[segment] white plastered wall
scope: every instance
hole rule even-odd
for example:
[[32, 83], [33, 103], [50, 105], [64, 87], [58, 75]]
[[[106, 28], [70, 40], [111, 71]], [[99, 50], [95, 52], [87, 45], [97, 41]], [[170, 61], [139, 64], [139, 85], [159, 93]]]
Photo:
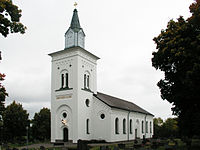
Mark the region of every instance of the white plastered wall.
[[[75, 50], [74, 52], [63, 51], [52, 56], [52, 71], [51, 92], [51, 142], [56, 142], [56, 140], [63, 140], [63, 129], [64, 127], [68, 128], [69, 134], [68, 138], [70, 139], [68, 140], [73, 140], [78, 138], [77, 125], [77, 99], [77, 89], [77, 82], [76, 78], [77, 74], [77, 69], [75, 69], [77, 65], [77, 58], [73, 56], [77, 55], [76, 54]], [[68, 90], [60, 90], [61, 86], [61, 73], [63, 70], [67, 70], [69, 77], [69, 88], [72, 88]], [[64, 110], [68, 112], [67, 116], [69, 120], [65, 126], [61, 123], [62, 111], [65, 111]]]
[[[110, 124], [111, 117], [110, 112], [111, 114], [111, 108], [107, 105], [95, 97], [93, 97], [92, 107], [93, 105], [92, 112], [92, 128], [93, 134], [92, 139], [103, 140], [107, 140], [105, 141], [109, 142], [111, 137], [110, 136], [111, 127]], [[106, 117], [102, 119], [101, 116], [103, 113], [105, 116]]]
[[[152, 133], [150, 133], [150, 127], [148, 125], [149, 131], [147, 134], [146, 132], [146, 138], [148, 138], [152, 137], [153, 133], [153, 116], [144, 114], [142, 113], [135, 112], [131, 112], [124, 110], [112, 108], [111, 115], [111, 137], [110, 142], [119, 141], [134, 140], [136, 137], [137, 136], [137, 138], [143, 138], [143, 134], [145, 137], [145, 125], [144, 128], [144, 133], [142, 133], [141, 123], [143, 119], [144, 120], [145, 120], [145, 116], [148, 122], [152, 122]], [[119, 134], [116, 134], [115, 131], [115, 119], [118, 118], [119, 120]], [[123, 133], [123, 119], [126, 119], [126, 134]], [[130, 133], [130, 120], [132, 120], [132, 133]], [[136, 136], [135, 130], [136, 131], [137, 128], [137, 134]]]

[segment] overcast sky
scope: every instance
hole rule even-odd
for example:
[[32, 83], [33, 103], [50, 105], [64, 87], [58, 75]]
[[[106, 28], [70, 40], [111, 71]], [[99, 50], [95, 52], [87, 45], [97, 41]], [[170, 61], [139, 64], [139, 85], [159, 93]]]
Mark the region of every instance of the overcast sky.
[[[152, 67], [151, 60], [153, 51], [156, 51], [156, 46], [152, 39], [159, 34], [161, 30], [166, 28], [167, 22], [171, 19], [176, 20], [181, 14], [185, 18], [190, 17], [189, 6], [194, 0], [77, 0], [78, 6], [77, 6], [80, 23], [86, 35], [85, 48], [92, 53], [101, 58], [98, 62], [97, 69], [97, 87], [98, 91], [127, 100], [131, 101], [145, 109], [157, 117], [167, 118], [172, 117], [171, 106], [168, 102], [161, 99], [159, 89], [156, 84], [164, 76], [161, 72]], [[22, 16], [21, 21], [27, 28], [25, 35], [15, 34], [10, 35], [6, 38], [0, 35], [0, 47], [3, 59], [0, 65], [0, 72], [6, 74], [4, 84], [10, 96], [6, 100], [7, 105], [14, 100], [21, 103], [29, 113], [32, 119], [34, 113], [39, 111], [42, 107], [46, 107], [50, 108], [50, 97], [51, 59], [47, 54], [64, 49], [64, 34], [67, 30], [70, 24], [74, 7], [74, 0], [12, 0], [22, 11]]]

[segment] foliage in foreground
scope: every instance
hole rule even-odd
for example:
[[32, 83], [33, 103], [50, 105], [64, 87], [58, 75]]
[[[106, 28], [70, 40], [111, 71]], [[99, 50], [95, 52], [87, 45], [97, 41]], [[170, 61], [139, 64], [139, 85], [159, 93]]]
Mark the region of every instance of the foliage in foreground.
[[160, 35], [154, 38], [154, 40], [157, 46], [157, 52], [153, 52], [152, 65], [157, 69], [159, 69], [164, 72], [165, 76], [163, 80], [162, 78], [157, 84], [160, 89], [162, 99], [172, 103], [173, 107], [172, 109], [173, 113], [178, 116], [179, 120], [179, 125], [182, 136], [183, 135], [191, 137], [195, 135], [200, 135], [200, 110], [199, 112], [200, 104], [200, 41], [200, 0], [196, 0], [190, 7], [190, 11], [192, 14], [192, 16], [186, 20], [182, 17], [178, 17], [177, 21], [171, 20], [169, 21], [166, 29], [161, 31]]
[[[0, 0], [0, 34], [5, 37], [7, 37], [8, 34], [13, 33], [18, 33], [18, 32], [22, 34], [26, 32], [25, 31], [26, 27], [21, 23], [20, 22], [21, 15], [21, 11], [17, 6], [13, 4], [12, 0]], [[5, 109], [5, 99], [8, 95], [5, 88], [2, 84], [1, 82], [4, 80], [5, 76], [5, 74], [0, 73], [0, 142], [2, 142], [3, 128], [3, 121], [4, 123], [2, 116]], [[0, 53], [0, 62], [2, 59], [1, 54], [1, 50]]]
[[17, 33], [19, 32], [23, 34], [24, 33], [26, 28], [21, 22], [20, 24], [21, 11], [17, 6], [13, 4], [12, 0], [0, 0], [0, 32], [5, 38], [10, 33]]
[[[0, 141], [0, 145], [3, 141], [3, 143], [23, 144], [26, 143], [27, 137], [27, 131], [28, 133], [28, 138], [29, 142], [40, 142], [49, 141], [50, 139], [50, 109], [46, 108], [42, 108], [39, 113], [35, 113], [33, 120], [30, 121], [28, 118], [29, 115], [22, 105], [13, 101], [11, 104], [6, 107], [3, 113], [3, 117], [0, 123], [1, 127]], [[30, 123], [32, 123], [32, 127], [31, 128]]]
[[33, 124], [32, 129], [32, 133], [33, 139], [41, 141], [50, 140], [50, 109], [46, 108], [42, 108], [39, 113], [35, 113], [34, 118], [32, 121]]
[[26, 110], [23, 109], [22, 105], [13, 101], [14, 102], [9, 105], [8, 105], [3, 113], [3, 133], [4, 141], [13, 142], [13, 143], [16, 142], [23, 141], [26, 134], [26, 127], [28, 126], [29, 122], [28, 117], [29, 115]]
[[178, 119], [179, 118], [169, 118], [165, 121], [164, 121], [160, 118], [154, 118], [153, 123], [154, 121], [154, 137], [157, 138], [175, 138], [179, 137]]
[[[0, 72], [0, 115], [1, 117], [3, 112], [5, 108], [5, 106], [4, 105], [6, 96], [8, 96], [8, 95], [5, 88], [2, 84], [1, 81], [3, 81], [5, 77], [5, 74], [1, 74]], [[0, 121], [2, 121], [2, 119], [0, 116]]]

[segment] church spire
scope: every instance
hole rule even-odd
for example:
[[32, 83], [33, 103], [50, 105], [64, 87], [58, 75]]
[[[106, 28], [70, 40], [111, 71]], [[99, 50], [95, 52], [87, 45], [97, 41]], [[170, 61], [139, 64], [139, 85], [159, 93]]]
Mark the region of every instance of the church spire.
[[78, 15], [77, 9], [74, 9], [73, 14], [73, 16], [71, 22], [70, 28], [74, 30], [80, 30], [81, 28]]
[[73, 12], [73, 14], [70, 26], [69, 28], [65, 34], [65, 48], [75, 47], [78, 46], [84, 48], [85, 42], [85, 35], [82, 28], [81, 28], [79, 20], [78, 13], [77, 9], [75, 8]]

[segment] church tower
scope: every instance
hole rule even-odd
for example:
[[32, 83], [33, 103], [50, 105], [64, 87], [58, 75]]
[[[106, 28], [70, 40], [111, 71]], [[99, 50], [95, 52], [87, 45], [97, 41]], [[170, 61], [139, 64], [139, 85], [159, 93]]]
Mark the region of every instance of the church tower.
[[85, 49], [85, 35], [79, 21], [77, 9], [74, 8], [73, 15], [69, 29], [65, 33], [65, 49], [49, 54], [52, 58], [51, 86], [51, 142], [71, 141], [76, 143], [78, 139], [83, 139], [87, 140], [92, 139], [92, 133], [89, 127], [91, 122], [92, 112], [92, 108], [93, 94], [97, 93], [96, 65], [99, 58]]

